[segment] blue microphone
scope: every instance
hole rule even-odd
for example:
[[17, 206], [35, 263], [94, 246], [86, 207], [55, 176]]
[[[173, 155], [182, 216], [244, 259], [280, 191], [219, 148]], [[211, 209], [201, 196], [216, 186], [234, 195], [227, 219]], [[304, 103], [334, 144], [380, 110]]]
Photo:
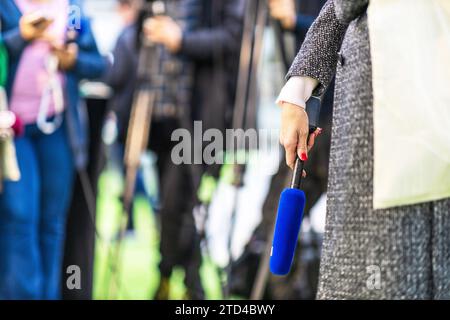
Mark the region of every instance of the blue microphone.
[[[270, 265], [270, 269], [273, 274], [282, 276], [289, 273], [293, 260], [303, 217], [304, 210], [306, 199], [304, 192], [300, 189], [304, 162], [297, 157], [293, 174], [291, 186], [283, 191], [280, 197], [276, 222], [271, 252]], [[320, 98], [313, 96], [306, 102], [306, 110], [309, 120], [310, 134], [314, 132], [318, 127], [321, 102]]]

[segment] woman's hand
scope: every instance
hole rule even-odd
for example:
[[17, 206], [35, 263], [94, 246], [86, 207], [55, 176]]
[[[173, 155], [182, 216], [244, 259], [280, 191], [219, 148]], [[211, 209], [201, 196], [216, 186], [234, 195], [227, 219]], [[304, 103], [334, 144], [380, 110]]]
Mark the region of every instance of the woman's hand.
[[294, 168], [295, 162], [297, 156], [303, 161], [308, 160], [308, 152], [313, 146], [316, 138], [322, 131], [319, 127], [315, 132], [310, 135], [308, 141], [309, 129], [309, 123], [307, 114], [305, 109], [296, 105], [284, 102], [281, 105], [282, 109], [281, 122], [280, 143], [285, 148], [287, 165], [292, 169]]
[[22, 16], [19, 22], [19, 27], [22, 38], [27, 41], [32, 41], [43, 37], [47, 29], [53, 22], [53, 20], [48, 19], [44, 17], [40, 16], [35, 13], [27, 14]]

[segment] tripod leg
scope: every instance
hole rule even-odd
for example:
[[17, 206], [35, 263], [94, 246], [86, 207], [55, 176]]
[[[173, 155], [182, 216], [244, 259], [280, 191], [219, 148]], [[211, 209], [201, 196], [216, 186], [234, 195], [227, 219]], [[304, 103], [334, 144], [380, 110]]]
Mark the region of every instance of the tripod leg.
[[133, 199], [136, 180], [137, 173], [138, 167], [128, 167], [127, 170], [124, 196], [123, 203], [124, 209], [124, 213], [121, 217], [121, 221], [120, 226], [119, 235], [116, 246], [115, 251], [111, 251], [111, 282], [113, 286], [109, 292], [109, 296], [116, 297], [120, 289], [120, 270], [123, 241], [126, 231], [127, 224], [130, 217]]
[[265, 250], [260, 262], [257, 273], [255, 282], [251, 293], [250, 300], [262, 300], [266, 287], [269, 274], [270, 255], [272, 244], [270, 241], [273, 237], [273, 231], [272, 231], [269, 239], [266, 243]]
[[257, 116], [258, 94], [258, 72], [262, 55], [265, 31], [267, 25], [268, 15], [268, 9], [266, 1], [262, 0], [259, 0], [258, 9], [254, 34], [254, 42], [251, 62], [252, 62], [248, 87], [248, 96], [246, 105], [245, 120], [243, 125], [243, 129], [251, 128], [256, 122]]

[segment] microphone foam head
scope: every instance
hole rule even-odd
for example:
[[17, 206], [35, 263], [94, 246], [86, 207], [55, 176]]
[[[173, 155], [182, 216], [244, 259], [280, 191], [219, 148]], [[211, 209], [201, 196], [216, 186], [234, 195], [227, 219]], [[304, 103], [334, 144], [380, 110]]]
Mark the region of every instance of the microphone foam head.
[[303, 215], [304, 208], [306, 200], [305, 194], [302, 190], [294, 189], [285, 189], [282, 193], [280, 198], [276, 223], [271, 253], [270, 264], [270, 269], [273, 274], [278, 275], [285, 275], [289, 273], [294, 256]]

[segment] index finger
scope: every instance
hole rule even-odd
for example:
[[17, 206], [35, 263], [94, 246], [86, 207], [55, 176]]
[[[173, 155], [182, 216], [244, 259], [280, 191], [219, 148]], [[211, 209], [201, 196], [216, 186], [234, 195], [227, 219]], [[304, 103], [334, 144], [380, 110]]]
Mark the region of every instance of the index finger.
[[286, 163], [292, 170], [294, 167], [297, 155], [298, 137], [298, 136], [297, 132], [293, 132], [289, 136], [283, 137], [282, 141], [281, 141], [283, 146], [284, 146], [285, 151]]

